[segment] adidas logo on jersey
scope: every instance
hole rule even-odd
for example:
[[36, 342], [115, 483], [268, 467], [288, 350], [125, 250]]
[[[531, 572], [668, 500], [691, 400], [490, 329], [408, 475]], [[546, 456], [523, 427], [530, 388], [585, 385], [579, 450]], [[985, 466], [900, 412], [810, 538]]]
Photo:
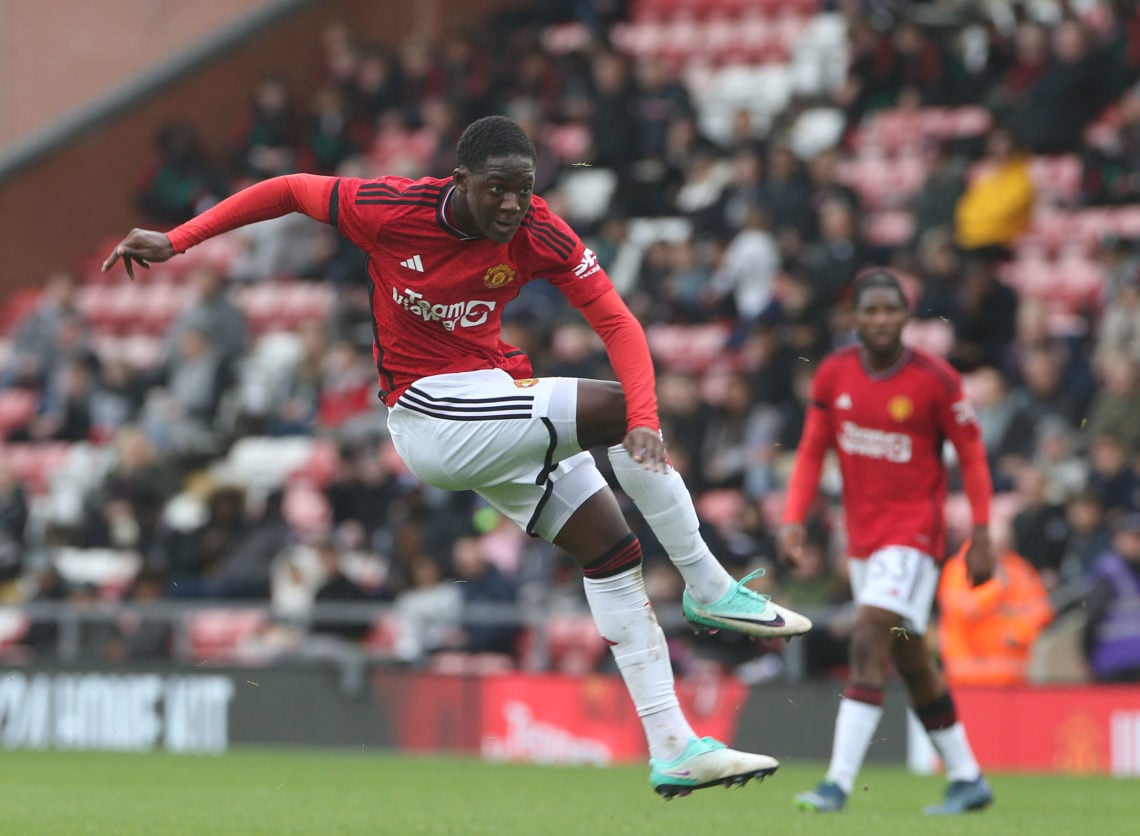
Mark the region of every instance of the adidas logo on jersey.
[[852, 409], [852, 401], [850, 395], [847, 393], [843, 393], [835, 400], [835, 408], [839, 409], [848, 410]]
[[424, 272], [424, 267], [420, 255], [417, 254], [405, 260], [400, 262], [400, 265], [417, 272]]

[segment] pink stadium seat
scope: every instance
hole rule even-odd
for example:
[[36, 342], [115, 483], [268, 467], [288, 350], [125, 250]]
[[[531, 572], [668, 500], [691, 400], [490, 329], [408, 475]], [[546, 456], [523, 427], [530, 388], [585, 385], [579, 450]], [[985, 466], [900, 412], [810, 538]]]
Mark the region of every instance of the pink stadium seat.
[[545, 622], [545, 627], [551, 665], [558, 672], [573, 675], [582, 675], [594, 671], [606, 651], [606, 645], [589, 613], [580, 613], [565, 614], [559, 613], [550, 615]]
[[697, 497], [696, 508], [701, 518], [719, 529], [727, 529], [732, 528], [738, 524], [746, 501], [741, 491], [734, 489], [704, 491]]
[[890, 247], [899, 246], [910, 240], [914, 233], [915, 220], [912, 213], [907, 210], [885, 210], [869, 215], [864, 222], [864, 232], [868, 242], [875, 246]]
[[648, 328], [647, 335], [652, 354], [666, 367], [699, 371], [708, 367], [721, 352], [728, 335], [729, 327], [719, 324], [694, 326], [655, 325]]
[[19, 389], [0, 390], [0, 440], [6, 438], [11, 431], [26, 424], [35, 413], [37, 406], [37, 397], [35, 393], [29, 390]]
[[402, 622], [396, 614], [390, 612], [377, 617], [373, 622], [363, 642], [364, 648], [370, 655], [383, 658], [394, 657], [402, 628]]
[[70, 451], [70, 445], [64, 442], [15, 443], [0, 448], [0, 454], [15, 474], [18, 480], [27, 488], [31, 495], [36, 496], [44, 494], [49, 487], [51, 476], [65, 461]]
[[235, 661], [240, 657], [242, 645], [252, 639], [266, 623], [266, 616], [261, 609], [218, 609], [193, 612], [186, 618], [192, 656], [197, 660], [218, 662]]

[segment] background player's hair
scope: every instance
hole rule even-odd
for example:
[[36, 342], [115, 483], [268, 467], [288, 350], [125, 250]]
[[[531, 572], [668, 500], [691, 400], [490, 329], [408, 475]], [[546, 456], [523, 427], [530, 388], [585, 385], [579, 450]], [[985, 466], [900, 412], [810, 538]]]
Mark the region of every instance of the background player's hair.
[[858, 309], [863, 294], [872, 288], [891, 288], [897, 293], [904, 308], [908, 307], [907, 299], [901, 284], [896, 276], [890, 271], [884, 268], [871, 268], [857, 275], [854, 281], [852, 292], [852, 305]]
[[471, 171], [476, 171], [491, 157], [514, 155], [523, 156], [535, 160], [537, 155], [534, 145], [522, 127], [511, 119], [501, 116], [488, 116], [471, 123], [463, 132], [458, 142], [457, 151], [457, 163]]

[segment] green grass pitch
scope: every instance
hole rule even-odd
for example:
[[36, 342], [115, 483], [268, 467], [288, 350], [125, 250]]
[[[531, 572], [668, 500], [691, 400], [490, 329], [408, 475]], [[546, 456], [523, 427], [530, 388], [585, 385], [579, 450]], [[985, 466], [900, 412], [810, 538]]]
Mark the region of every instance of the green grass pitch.
[[938, 777], [915, 777], [900, 769], [866, 768], [847, 812], [838, 816], [813, 815], [792, 809], [791, 795], [816, 783], [821, 766], [787, 765], [763, 784], [734, 789], [711, 788], [665, 803], [648, 788], [646, 769], [634, 767], [591, 768], [485, 764], [475, 760], [401, 757], [393, 755], [259, 750], [234, 752], [220, 757], [0, 751], [0, 834], [478, 834], [555, 836], [559, 834], [717, 834], [908, 834], [1135, 833], [1140, 783], [1102, 778], [990, 775], [998, 801], [988, 812], [935, 821], [921, 816], [921, 807], [939, 799], [944, 782]]

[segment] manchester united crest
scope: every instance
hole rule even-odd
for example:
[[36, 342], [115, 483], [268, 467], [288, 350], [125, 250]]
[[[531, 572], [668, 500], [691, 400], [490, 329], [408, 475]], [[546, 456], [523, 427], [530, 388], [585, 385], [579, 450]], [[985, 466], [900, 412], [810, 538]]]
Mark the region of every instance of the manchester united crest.
[[900, 423], [905, 421], [914, 413], [914, 404], [909, 398], [903, 395], [896, 395], [890, 399], [887, 406], [888, 412], [895, 421]]
[[529, 388], [535, 386], [538, 382], [538, 378], [524, 378], [514, 380], [514, 385], [519, 388]]
[[516, 272], [514, 268], [507, 264], [499, 264], [487, 270], [483, 278], [483, 282], [486, 287], [494, 289], [507, 285], [514, 279]]

